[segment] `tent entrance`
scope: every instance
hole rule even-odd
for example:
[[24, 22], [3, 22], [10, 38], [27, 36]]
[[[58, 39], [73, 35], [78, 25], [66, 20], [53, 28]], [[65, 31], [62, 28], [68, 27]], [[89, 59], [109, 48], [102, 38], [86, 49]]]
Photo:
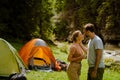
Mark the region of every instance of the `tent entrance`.
[[42, 66], [46, 65], [44, 66], [47, 66], [47, 63], [44, 59], [40, 58], [34, 57], [34, 65]]
[[32, 57], [29, 62], [30, 62], [29, 67], [30, 69], [39, 70], [50, 70], [51, 69], [51, 65], [46, 62], [47, 61], [42, 58], [34, 57]]
[[40, 63], [37, 65], [34, 64], [34, 69], [36, 70], [40, 70], [38, 69], [43, 70], [50, 70], [50, 68], [51, 70], [50, 65], [48, 65], [44, 59], [40, 58], [38, 58], [34, 57], [34, 63]]

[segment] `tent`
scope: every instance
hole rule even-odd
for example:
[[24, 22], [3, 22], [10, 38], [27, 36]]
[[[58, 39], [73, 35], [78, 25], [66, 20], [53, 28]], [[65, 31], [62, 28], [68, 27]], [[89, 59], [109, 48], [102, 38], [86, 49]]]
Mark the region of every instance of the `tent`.
[[14, 47], [9, 43], [5, 40], [1, 38], [0, 39], [0, 80], [2, 76], [3, 77], [8, 77], [12, 75], [12, 74], [25, 73], [25, 67], [26, 69], [25, 65], [22, 60], [18, 54], [18, 53]]
[[57, 63], [54, 56], [53, 55], [50, 48], [49, 47], [45, 41], [41, 39], [36, 38], [34, 39], [33, 39], [29, 41], [20, 49], [19, 54], [23, 60], [26, 65], [27, 65], [29, 69], [36, 69], [34, 68], [41, 69], [46, 69], [44, 68], [48, 69], [46, 68], [56, 70], [60, 70], [60, 67]]

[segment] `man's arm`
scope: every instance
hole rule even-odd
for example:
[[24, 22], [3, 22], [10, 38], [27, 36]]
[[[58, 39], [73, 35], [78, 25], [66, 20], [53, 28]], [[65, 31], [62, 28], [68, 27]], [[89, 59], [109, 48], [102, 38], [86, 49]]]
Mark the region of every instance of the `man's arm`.
[[98, 67], [102, 56], [102, 50], [100, 49], [96, 49], [96, 58], [95, 63], [94, 70], [97, 70]]
[[92, 73], [92, 77], [94, 78], [98, 75], [95, 74], [97, 74], [97, 70], [102, 56], [102, 50], [100, 49], [96, 49], [96, 56], [94, 69]]

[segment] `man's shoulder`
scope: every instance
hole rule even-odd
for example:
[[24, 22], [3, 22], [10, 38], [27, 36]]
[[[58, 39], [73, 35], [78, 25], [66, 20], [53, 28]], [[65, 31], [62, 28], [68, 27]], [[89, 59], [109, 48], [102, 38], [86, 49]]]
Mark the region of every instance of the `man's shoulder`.
[[103, 40], [98, 36], [96, 35], [94, 39], [94, 41], [98, 41], [98, 42]]

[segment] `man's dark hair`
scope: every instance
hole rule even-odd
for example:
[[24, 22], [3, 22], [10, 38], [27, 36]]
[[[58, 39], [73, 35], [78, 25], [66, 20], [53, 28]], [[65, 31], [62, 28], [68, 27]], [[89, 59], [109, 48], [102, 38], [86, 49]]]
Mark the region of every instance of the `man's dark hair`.
[[95, 32], [95, 28], [94, 24], [90, 23], [89, 23], [84, 26], [85, 30], [92, 32]]
[[89, 23], [84, 26], [85, 30], [92, 32], [94, 32], [102, 39], [104, 46], [105, 44], [105, 43], [104, 39], [102, 35], [99, 31], [100, 31], [99, 28], [98, 28], [94, 25], [95, 24]]

